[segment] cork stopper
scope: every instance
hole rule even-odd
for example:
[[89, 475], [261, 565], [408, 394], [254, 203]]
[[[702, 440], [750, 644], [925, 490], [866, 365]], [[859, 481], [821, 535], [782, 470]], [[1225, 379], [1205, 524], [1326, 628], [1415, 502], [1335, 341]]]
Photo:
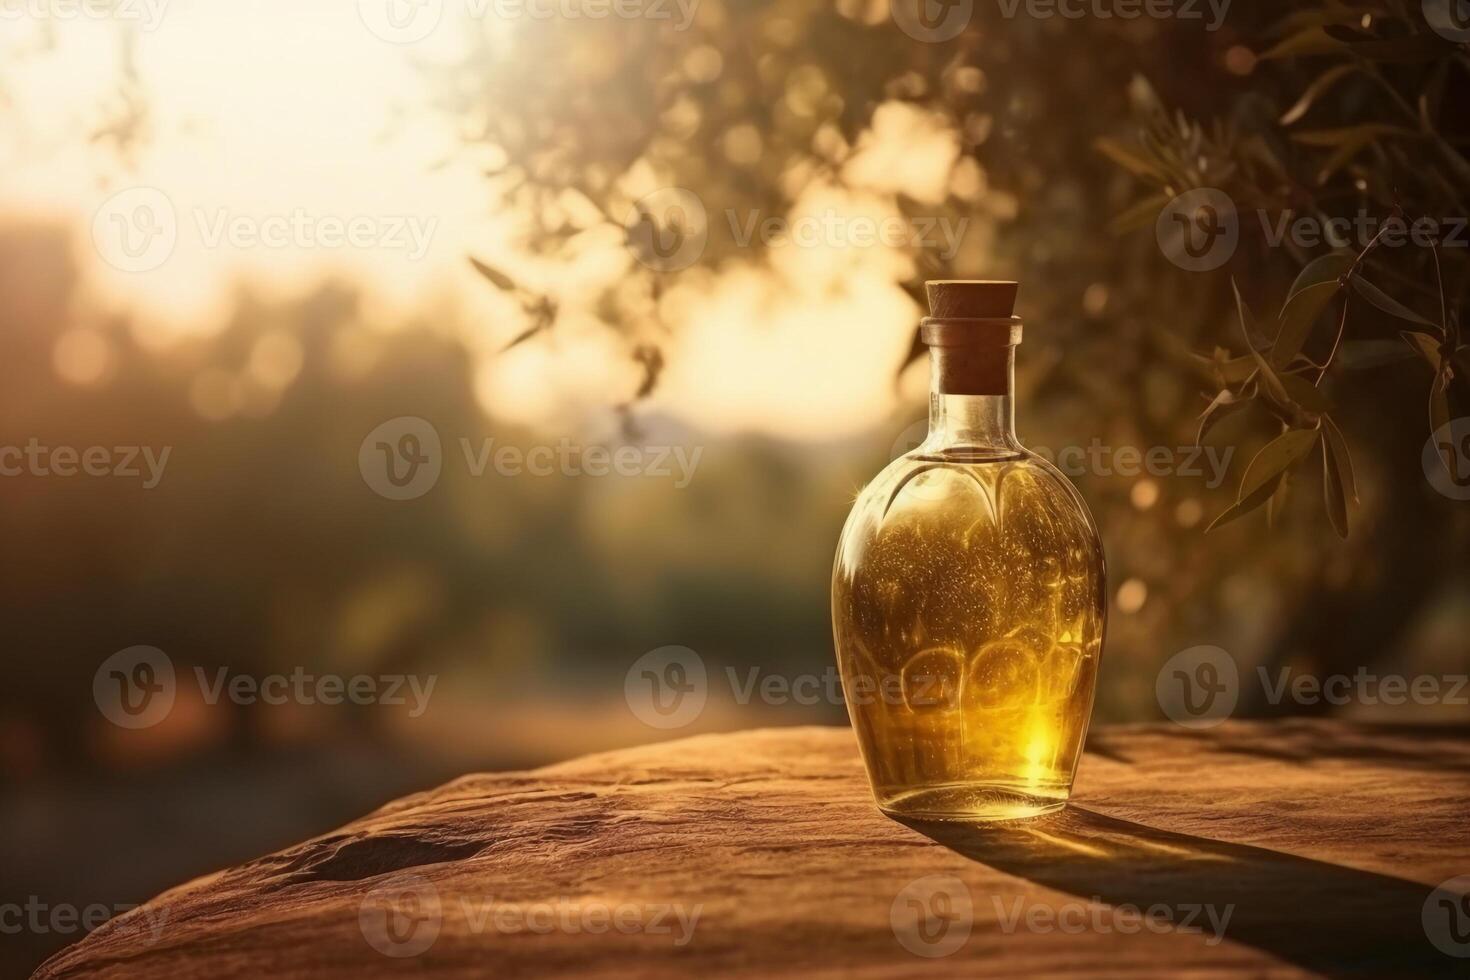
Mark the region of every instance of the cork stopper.
[[1012, 281], [955, 280], [927, 281], [925, 285], [932, 318], [996, 319], [1012, 317], [1020, 283]]
[[1019, 285], [1013, 281], [946, 280], [926, 282], [926, 291], [932, 314], [921, 321], [920, 339], [932, 349], [935, 387], [943, 394], [1002, 395], [1009, 393], [1013, 347], [1021, 341], [1021, 320], [1013, 314]]

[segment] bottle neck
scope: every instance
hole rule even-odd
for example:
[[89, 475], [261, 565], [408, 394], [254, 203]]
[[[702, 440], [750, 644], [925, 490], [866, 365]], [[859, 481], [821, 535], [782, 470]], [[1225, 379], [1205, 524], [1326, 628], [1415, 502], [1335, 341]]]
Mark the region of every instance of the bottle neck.
[[923, 448], [925, 452], [957, 450], [996, 450], [1012, 453], [1021, 449], [1014, 427], [1013, 376], [1014, 370], [1014, 347], [1009, 348], [1004, 352], [1004, 379], [988, 386], [990, 394], [963, 394], [947, 391], [940, 359], [950, 355], [945, 348], [934, 347], [930, 349], [931, 369], [929, 432]]

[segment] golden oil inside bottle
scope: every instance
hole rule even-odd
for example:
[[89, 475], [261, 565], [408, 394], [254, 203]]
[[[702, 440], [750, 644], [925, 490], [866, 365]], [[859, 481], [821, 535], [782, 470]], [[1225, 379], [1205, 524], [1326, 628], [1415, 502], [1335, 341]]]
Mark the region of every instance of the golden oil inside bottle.
[[956, 450], [933, 455], [911, 454], [894, 462], [861, 494], [849, 518], [836, 559], [833, 583], [834, 633], [846, 698], [880, 808], [917, 819], [1012, 818], [1054, 810], [1067, 800], [1090, 716], [1106, 613], [1102, 554], [1089, 515], [1069, 483], [1049, 465], [1026, 453]]

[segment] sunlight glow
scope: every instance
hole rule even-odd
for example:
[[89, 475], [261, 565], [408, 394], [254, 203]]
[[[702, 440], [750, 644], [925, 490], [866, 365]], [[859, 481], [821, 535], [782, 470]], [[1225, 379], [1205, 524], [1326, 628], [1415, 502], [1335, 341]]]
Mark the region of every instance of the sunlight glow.
[[[435, 110], [423, 64], [450, 64], [474, 30], [513, 44], [514, 27], [443, 20], [421, 44], [390, 44], [367, 29], [354, 4], [289, 5], [174, 0], [155, 29], [135, 32], [130, 56], [121, 25], [101, 19], [46, 26], [10, 20], [0, 25], [7, 97], [0, 134], [0, 220], [58, 222], [74, 230], [86, 297], [104, 309], [133, 315], [134, 337], [152, 351], [223, 328], [243, 288], [269, 299], [299, 296], [334, 278], [362, 291], [365, 351], [333, 351], [333, 369], [351, 374], [372, 363], [372, 334], [430, 317], [459, 331], [477, 359], [476, 400], [489, 415], [549, 428], [581, 423], [627, 400], [640, 382], [630, 339], [594, 322], [596, 290], [635, 273], [620, 227], [593, 229], [583, 252], [532, 284], [555, 295], [562, 313], [552, 329], [505, 354], [500, 349], [526, 325], [520, 310], [468, 268], [471, 255], [516, 268], [516, 217], [500, 210], [480, 165], [495, 148], [466, 146], [453, 117]], [[913, 274], [901, 247], [821, 240], [772, 248], [768, 268], [752, 250], [712, 272], [696, 268], [668, 280], [660, 312], [673, 330], [658, 339], [668, 362], [652, 400], [637, 409], [719, 434], [753, 431], [799, 440], [846, 438], [887, 422], [898, 398], [894, 379], [919, 312], [896, 283]], [[958, 152], [957, 138], [922, 111], [894, 103], [881, 109], [843, 175], [853, 189], [814, 184], [784, 213], [758, 218], [896, 220], [895, 187], [922, 201], [942, 199]], [[299, 369], [289, 344], [276, 338], [244, 375], [198, 378], [193, 404], [206, 418], [223, 418], [275, 400]], [[106, 352], [79, 334], [56, 349], [55, 370], [79, 385], [106, 375]], [[760, 134], [736, 128], [725, 145], [739, 159], [758, 159]], [[631, 186], [659, 186], [656, 174], [636, 166]], [[112, 239], [159, 250], [120, 254]], [[55, 27], [54, 48], [46, 48], [45, 26]], [[814, 98], [821, 79], [802, 81]]]

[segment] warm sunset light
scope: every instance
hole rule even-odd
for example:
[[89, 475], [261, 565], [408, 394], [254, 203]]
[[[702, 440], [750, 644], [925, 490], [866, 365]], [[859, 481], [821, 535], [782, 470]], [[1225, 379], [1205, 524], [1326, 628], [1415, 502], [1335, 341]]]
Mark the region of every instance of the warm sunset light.
[[[223, 327], [241, 286], [284, 297], [299, 295], [330, 276], [361, 284], [369, 323], [386, 330], [426, 302], [452, 314], [465, 343], [484, 354], [478, 396], [487, 414], [541, 426], [567, 423], [567, 412], [543, 397], [578, 399], [584, 412], [627, 396], [637, 377], [616, 367], [618, 339], [577, 306], [629, 268], [619, 226], [608, 225], [573, 262], [546, 263], [518, 246], [524, 215], [494, 197], [481, 169], [500, 154], [494, 145], [467, 146], [463, 124], [435, 109], [444, 96], [438, 73], [466, 58], [493, 61], [531, 23], [448, 15], [426, 39], [409, 45], [384, 42], [348, 3], [277, 10], [260, 5], [176, 1], [167, 8], [167, 30], [122, 30], [110, 20], [79, 21], [57, 36], [55, 49], [21, 61], [9, 74], [17, 118], [0, 136], [9, 167], [0, 207], [33, 220], [56, 220], [82, 240], [118, 193], [152, 190], [175, 217], [177, 240], [163, 264], [140, 272], [116, 268], [106, 250], [85, 256], [84, 275], [103, 305], [145, 315], [135, 330], [151, 347]], [[776, 218], [792, 235], [779, 275], [749, 262], [733, 262], [703, 286], [668, 296], [670, 319], [680, 330], [679, 353], [651, 407], [719, 432], [758, 431], [807, 438], [864, 431], [886, 419], [896, 403], [888, 382], [915, 306], [896, 285], [912, 266], [904, 235], [868, 246], [862, 225], [898, 221], [891, 194], [905, 188], [931, 199], [975, 169], [958, 166], [954, 134], [895, 102], [853, 154], [842, 180], [817, 181]], [[573, 297], [562, 315], [575, 343], [538, 343], [501, 358], [491, 356], [525, 327], [523, 318], [487, 290], [465, 261], [471, 254], [533, 272], [539, 288]], [[13, 20], [0, 26], [10, 51], [42, 45], [48, 25]], [[331, 223], [365, 222], [364, 247], [333, 244]], [[801, 240], [802, 231], [838, 227], [854, 222], [856, 239]], [[716, 215], [717, 233], [739, 238], [746, 216]], [[832, 304], [857, 281], [870, 284]], [[848, 356], [825, 356], [835, 342]]]
[[113, 978], [850, 977], [1457, 976], [1470, 952], [1470, 592], [1470, 116], [1469, 0], [354, 0], [0, 0], [0, 612], [17, 674], [0, 693], [0, 976]]

